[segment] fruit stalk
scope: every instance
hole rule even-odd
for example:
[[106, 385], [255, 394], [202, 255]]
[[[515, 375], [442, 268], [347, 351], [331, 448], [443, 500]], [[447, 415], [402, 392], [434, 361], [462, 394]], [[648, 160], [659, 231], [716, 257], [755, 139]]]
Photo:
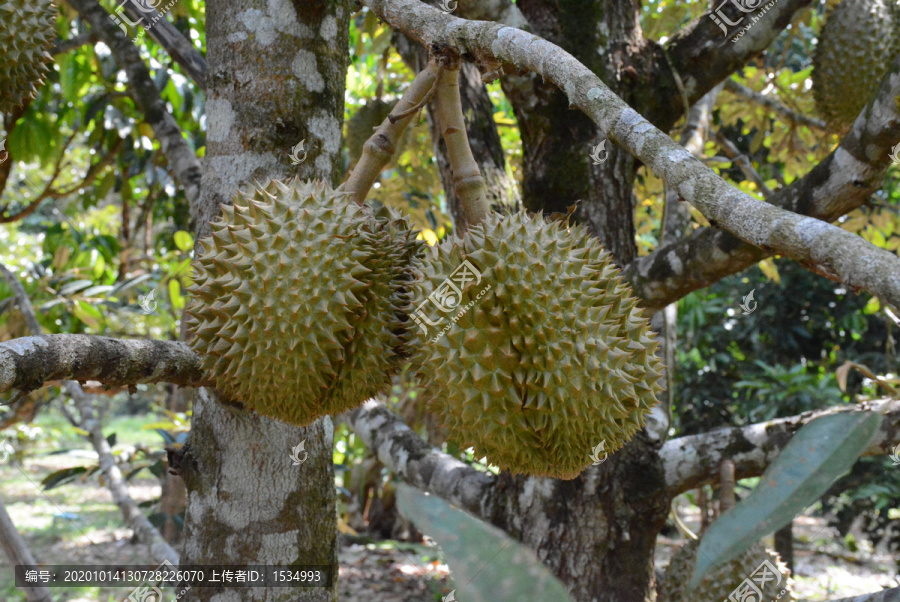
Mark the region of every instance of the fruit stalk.
[[439, 78], [436, 96], [436, 110], [453, 175], [453, 182], [463, 208], [463, 212], [468, 226], [474, 226], [484, 220], [490, 210], [487, 198], [485, 181], [469, 145], [462, 109], [459, 86], [460, 65], [458, 60], [446, 65]]
[[406, 129], [415, 116], [416, 110], [422, 106], [434, 92], [442, 68], [436, 60], [430, 59], [426, 68], [417, 75], [390, 115], [375, 129], [374, 134], [364, 143], [362, 155], [346, 182], [341, 186], [342, 190], [350, 193], [350, 198], [359, 205], [363, 204], [373, 184], [396, 151], [398, 142]]

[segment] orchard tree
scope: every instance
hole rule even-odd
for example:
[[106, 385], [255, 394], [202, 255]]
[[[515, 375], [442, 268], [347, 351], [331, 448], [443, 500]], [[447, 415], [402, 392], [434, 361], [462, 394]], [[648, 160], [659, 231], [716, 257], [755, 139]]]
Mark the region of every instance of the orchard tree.
[[[818, 425], [824, 455], [887, 454], [900, 440], [900, 406], [887, 399], [670, 439], [672, 408], [688, 408], [695, 400], [677, 398], [671, 386], [675, 339], [674, 303], [688, 294], [777, 255], [850, 289], [871, 294], [887, 308], [900, 308], [900, 264], [890, 237], [831, 225], [877, 198], [900, 136], [900, 59], [885, 64], [853, 122], [844, 128], [801, 113], [810, 107], [807, 64], [772, 67], [771, 55], [808, 57], [804, 38], [822, 27], [808, 0], [780, 0], [750, 17], [748, 3], [709, 7], [622, 2], [462, 0], [434, 7], [417, 0], [310, 1], [216, 0], [181, 8], [194, 44], [148, 1], [106, 7], [95, 0], [67, 0], [58, 18], [51, 84], [5, 111], [9, 161], [0, 164], [4, 222], [24, 220], [48, 199], [79, 198], [88, 204], [116, 192], [124, 224], [140, 198], [128, 180], [143, 177], [144, 216], [154, 215], [154, 195], [167, 196], [171, 219], [194, 230], [198, 258], [216, 220], [235, 214], [234, 195], [270, 181], [317, 178], [347, 193], [347, 202], [364, 203], [419, 110], [428, 107], [435, 159], [457, 238], [495, 218], [533, 220], [517, 209], [553, 216], [558, 230], [582, 229], [609, 253], [637, 300], [633, 316], [656, 317], [665, 390], [636, 433], [606, 461], [592, 463], [587, 445], [576, 478], [556, 478], [532, 469], [484, 471], [426, 443], [383, 400], [359, 398], [340, 418], [404, 481], [470, 512], [531, 548], [577, 601], [655, 599], [654, 548], [675, 496], [706, 484], [761, 475], [807, 426]], [[337, 565], [332, 417], [314, 415], [300, 427], [254, 411], [260, 400], [221, 393], [225, 382], [186, 341], [40, 333], [41, 323], [29, 319], [31, 335], [0, 343], [0, 391], [30, 392], [59, 379], [75, 399], [123, 516], [161, 560], [193, 564]], [[170, 450], [169, 465], [187, 486], [187, 518], [181, 555], [164, 543], [137, 510], [105, 448], [100, 420], [77, 380], [117, 386], [159, 382], [194, 388], [192, 430], [186, 446]], [[383, 57], [392, 45], [416, 77], [364, 145], [352, 168], [342, 160], [342, 128], [351, 31], [359, 32], [358, 20], [377, 18], [393, 30], [380, 38]], [[329, 588], [191, 589], [189, 599], [330, 600], [337, 596], [333, 582]], [[523, 155], [513, 176], [493, 114], [496, 81], [512, 110]], [[741, 503], [734, 510], [747, 546], [783, 524], [786, 510], [749, 518]], [[44, 192], [29, 197], [11, 189], [12, 177], [31, 168], [26, 159], [52, 166]], [[90, 164], [83, 177], [73, 178], [60, 168], [78, 131], [89, 133], [75, 157]], [[758, 487], [758, 508], [775, 498], [809, 503], [813, 485], [801, 491], [780, 482], [774, 494]], [[815, 463], [814, 481], [827, 487], [850, 465]], [[597, 359], [572, 355], [571, 362], [598, 366], [590, 380], [602, 384], [612, 369]], [[303, 440], [308, 457], [301, 475], [291, 471], [288, 453]], [[710, 143], [720, 148], [733, 169], [707, 167]], [[21, 312], [30, 314], [28, 294], [7, 270]], [[73, 305], [86, 323], [92, 316], [90, 303]], [[181, 334], [189, 343], [199, 336], [185, 319]], [[141, 18], [153, 43], [134, 35]], [[92, 91], [86, 108], [74, 103], [86, 89]], [[836, 415], [850, 428], [828, 431]], [[403, 315], [401, 329], [414, 330], [412, 315]], [[301, 316], [306, 322], [326, 320], [324, 313]], [[765, 96], [748, 85], [777, 89]], [[454, 382], [440, 382], [450, 399]]]

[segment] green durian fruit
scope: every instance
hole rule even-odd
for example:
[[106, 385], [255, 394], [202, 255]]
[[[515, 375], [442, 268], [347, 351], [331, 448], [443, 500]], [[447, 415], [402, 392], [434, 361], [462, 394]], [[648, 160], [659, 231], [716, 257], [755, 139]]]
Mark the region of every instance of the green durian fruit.
[[[687, 586], [692, 579], [699, 548], [699, 540], [692, 540], [675, 551], [658, 590], [657, 602], [686, 602], [731, 600], [730, 594], [740, 587], [743, 593], [756, 592], [751, 598], [737, 596], [733, 599], [740, 599], [788, 602], [794, 600], [790, 572], [777, 553], [767, 549], [762, 542], [758, 542], [740, 556], [713, 569], [694, 590], [687, 590]], [[764, 592], [761, 599], [758, 591]]]
[[52, 57], [47, 51], [55, 37], [55, 23], [56, 7], [49, 0], [0, 0], [0, 48], [3, 54], [0, 59], [0, 114], [8, 113], [36, 95], [39, 88], [44, 82]]
[[212, 223], [212, 236], [202, 241], [203, 250], [194, 261], [195, 277], [188, 313], [189, 327], [195, 335], [191, 343], [221, 393], [267, 416], [304, 427], [323, 415], [342, 412], [381, 392], [406, 356], [407, 316], [410, 308], [410, 287], [423, 243], [417, 241], [407, 221], [386, 207], [377, 212], [351, 203], [344, 192], [335, 191], [320, 181], [275, 181], [248, 194], [239, 193], [217, 222]]
[[362, 153], [364, 144], [373, 134], [373, 129], [380, 125], [386, 118], [397, 102], [396, 100], [389, 102], [378, 99], [369, 101], [355, 112], [348, 122], [347, 127], [347, 142], [351, 163], [357, 163]]
[[[592, 463], [591, 452], [601, 445], [603, 453], [619, 450], [643, 425], [645, 416], [655, 404], [661, 365], [655, 354], [657, 345], [628, 288], [608, 254], [583, 227], [552, 223], [520, 211], [510, 215], [491, 214], [484, 222], [469, 229], [464, 239], [431, 248], [413, 319], [420, 328], [415, 360], [422, 395], [448, 431], [448, 439], [475, 450], [477, 455], [510, 472], [573, 479]], [[470, 281], [459, 282], [464, 271]]]
[[844, 0], [829, 13], [813, 57], [813, 93], [818, 111], [831, 129], [839, 133], [846, 132], [869, 101], [900, 50], [900, 11], [896, 0]]

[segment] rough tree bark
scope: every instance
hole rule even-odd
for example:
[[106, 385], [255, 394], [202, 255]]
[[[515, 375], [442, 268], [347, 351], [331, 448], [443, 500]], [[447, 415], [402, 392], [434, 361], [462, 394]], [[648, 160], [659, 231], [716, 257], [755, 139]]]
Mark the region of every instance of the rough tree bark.
[[[351, 8], [348, 3], [323, 0], [292, 2], [285, 0], [210, 0], [207, 4], [208, 73], [207, 86], [208, 146], [203, 176], [197, 238], [208, 233], [208, 221], [217, 215], [220, 203], [229, 203], [240, 185], [286, 176], [319, 177], [337, 185]], [[231, 589], [195, 588], [189, 592], [192, 600], [249, 600], [322, 602], [336, 600], [337, 540], [332, 452], [333, 426], [327, 416], [305, 429], [287, 425], [218, 401], [212, 391], [203, 388], [195, 399], [191, 436], [180, 464], [189, 494], [182, 563], [330, 565], [335, 569], [331, 588]], [[298, 168], [290, 163], [291, 148], [305, 138], [308, 157]], [[304, 440], [309, 459], [299, 466], [291, 466], [290, 450]]]

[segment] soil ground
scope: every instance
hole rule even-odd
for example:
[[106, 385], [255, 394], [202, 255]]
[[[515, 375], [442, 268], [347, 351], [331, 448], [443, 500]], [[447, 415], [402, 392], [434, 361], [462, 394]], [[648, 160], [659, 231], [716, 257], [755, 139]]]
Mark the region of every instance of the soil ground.
[[[49, 472], [79, 464], [72, 456], [30, 456], [20, 468], [7, 465], [0, 467], [0, 492], [11, 516], [35, 556], [45, 564], [145, 564], [150, 562], [145, 547], [132, 542], [130, 530], [122, 527], [120, 516], [107, 491], [93, 480], [79, 481], [45, 492], [39, 490], [38, 484]], [[430, 546], [387, 541], [375, 544], [347, 544], [340, 549], [339, 599], [344, 602], [438, 602], [457, 586], [450, 579], [448, 566], [440, 561], [439, 550]], [[885, 587], [900, 586], [897, 565], [889, 554], [871, 549], [863, 537], [856, 537], [860, 549], [851, 553], [820, 517], [800, 516], [795, 522], [795, 589], [798, 599], [821, 601], [873, 592]], [[79, 588], [70, 590], [54, 589], [58, 602], [112, 602], [126, 599], [130, 592], [120, 589]], [[158, 482], [148, 474], [131, 482], [131, 494], [138, 502], [155, 499], [159, 494]], [[13, 587], [11, 567], [2, 559], [0, 563], [0, 601], [24, 601], [24, 595]], [[667, 566], [673, 550], [684, 541], [661, 537], [656, 552], [657, 567]], [[683, 505], [681, 515], [690, 528], [696, 531], [699, 516], [696, 507]]]

